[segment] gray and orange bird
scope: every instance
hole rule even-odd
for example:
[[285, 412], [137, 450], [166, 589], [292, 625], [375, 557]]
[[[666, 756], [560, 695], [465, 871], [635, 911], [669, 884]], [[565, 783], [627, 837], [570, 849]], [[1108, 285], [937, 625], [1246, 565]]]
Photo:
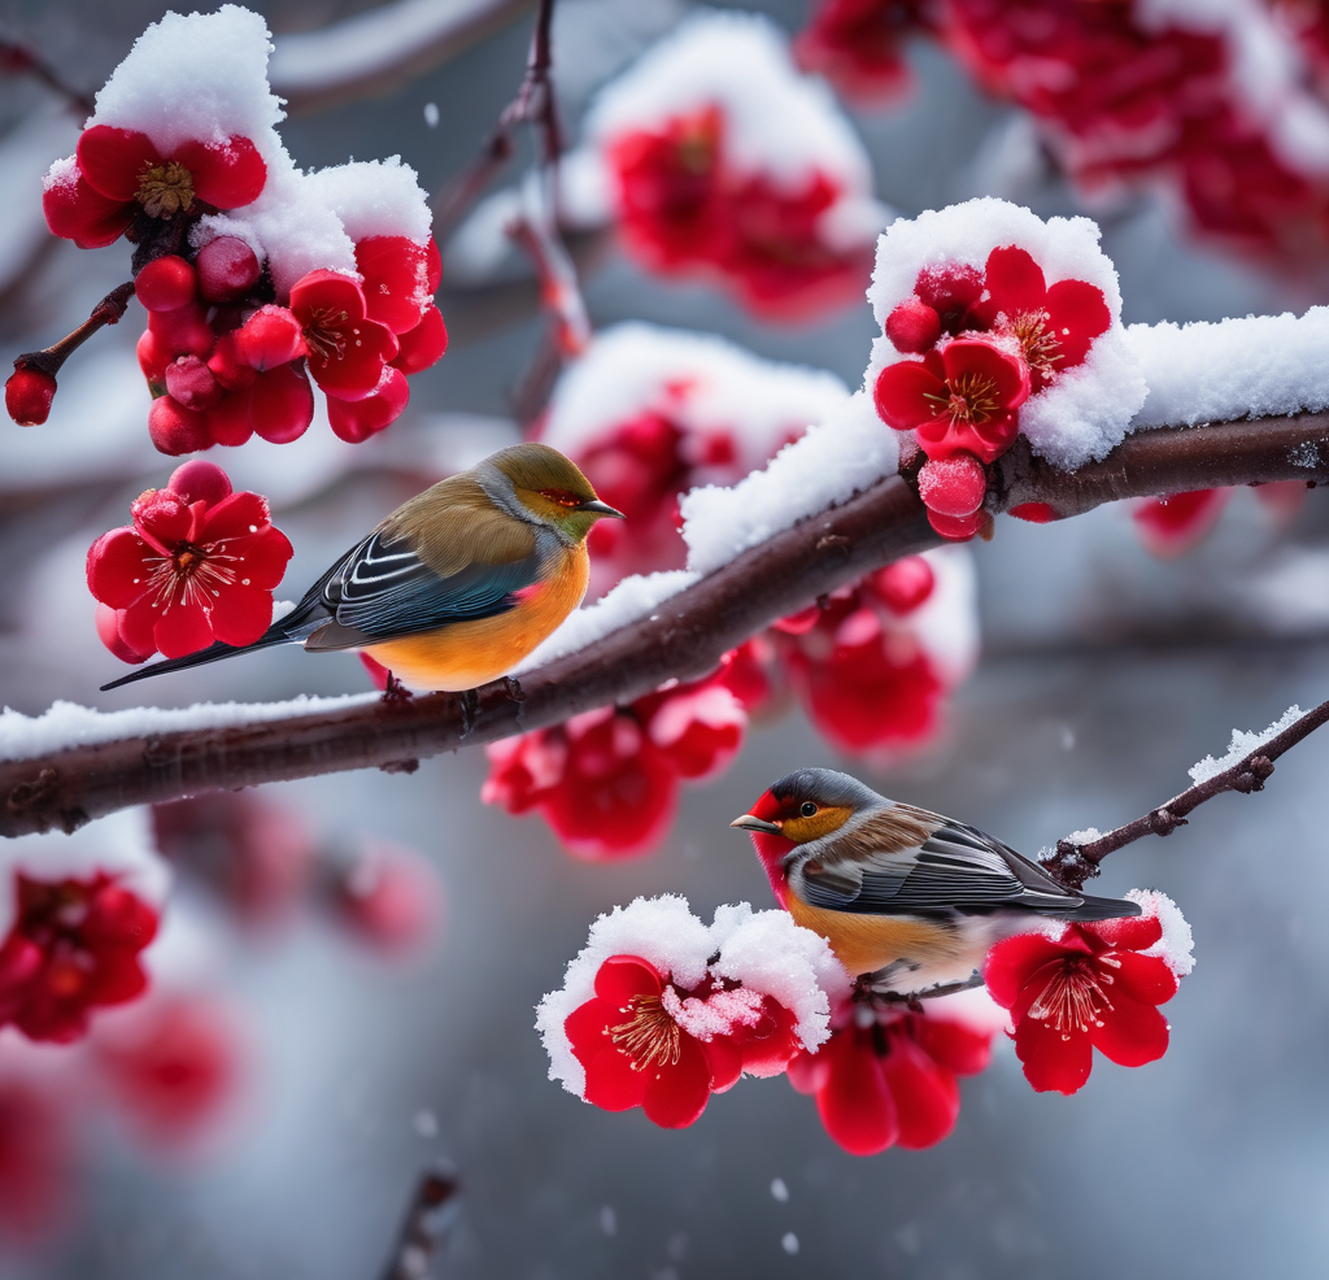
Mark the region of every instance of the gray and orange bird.
[[877, 989], [914, 992], [969, 979], [980, 970], [987, 951], [1000, 939], [1035, 928], [1040, 917], [1083, 922], [1140, 915], [1140, 906], [1128, 900], [1088, 896], [1069, 889], [1002, 842], [973, 827], [925, 810], [889, 800], [847, 774], [809, 767], [782, 777], [744, 814], [729, 825], [749, 832], [777, 899], [798, 924], [824, 936], [850, 975], [867, 975]]
[[140, 679], [278, 645], [300, 644], [308, 651], [355, 650], [367, 653], [410, 687], [423, 690], [467, 691], [512, 670], [580, 604], [590, 579], [586, 536], [599, 518], [624, 516], [598, 498], [591, 484], [571, 460], [545, 444], [525, 443], [502, 449], [470, 469], [447, 478], [402, 505], [328, 569], [297, 605], [254, 643], [236, 648], [219, 642], [197, 653], [155, 663], [102, 687], [109, 690]]

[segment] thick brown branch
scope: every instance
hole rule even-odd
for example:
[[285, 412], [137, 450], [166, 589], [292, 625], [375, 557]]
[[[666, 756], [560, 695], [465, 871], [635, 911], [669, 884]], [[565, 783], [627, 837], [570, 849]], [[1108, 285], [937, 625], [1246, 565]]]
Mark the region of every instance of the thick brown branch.
[[[483, 687], [467, 701], [449, 693], [224, 729], [201, 729], [80, 747], [38, 758], [0, 763], [0, 832], [9, 835], [75, 826], [126, 806], [349, 769], [392, 765], [562, 721], [583, 710], [640, 696], [672, 677], [695, 678], [715, 668], [722, 654], [765, 626], [896, 558], [939, 544], [912, 489], [901, 476], [879, 481], [846, 502], [779, 533], [667, 601], [654, 613], [523, 677], [519, 692], [502, 679]], [[1112, 500], [1219, 485], [1294, 479], [1329, 482], [1329, 414], [1153, 431], [1130, 437], [1105, 460], [1068, 475], [1014, 452], [994, 466], [994, 510], [1036, 500], [1068, 515]]]
[[1201, 804], [1223, 793], [1234, 791], [1244, 794], [1262, 790], [1265, 782], [1274, 772], [1273, 761], [1329, 720], [1329, 700], [1299, 718], [1287, 728], [1249, 753], [1233, 765], [1183, 792], [1156, 809], [1093, 840], [1078, 844], [1069, 839], [1060, 839], [1053, 856], [1044, 863], [1047, 869], [1065, 883], [1076, 888], [1098, 873], [1101, 862], [1109, 854], [1147, 835], [1167, 836], [1179, 826], [1187, 825], [1187, 815]]

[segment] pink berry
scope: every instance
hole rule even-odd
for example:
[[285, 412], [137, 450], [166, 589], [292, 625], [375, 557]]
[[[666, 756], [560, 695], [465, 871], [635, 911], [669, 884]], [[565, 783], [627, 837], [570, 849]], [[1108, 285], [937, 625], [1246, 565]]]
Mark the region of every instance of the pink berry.
[[941, 321], [936, 310], [922, 301], [915, 295], [895, 307], [888, 317], [885, 326], [885, 334], [899, 352], [910, 354], [924, 353], [934, 346], [941, 333]]
[[184, 258], [172, 254], [154, 260], [143, 267], [135, 279], [135, 293], [144, 307], [153, 312], [171, 312], [187, 305], [195, 300], [197, 293], [197, 280], [194, 269]]
[[925, 505], [932, 511], [955, 518], [968, 516], [981, 507], [986, 490], [986, 475], [981, 463], [972, 454], [960, 453], [946, 459], [930, 459], [921, 469], [919, 475], [919, 493]]
[[221, 236], [209, 243], [200, 250], [196, 259], [199, 287], [203, 297], [210, 302], [221, 303], [236, 301], [249, 293], [257, 283], [261, 274], [261, 267], [257, 256], [247, 243], [237, 237]]
[[22, 368], [15, 371], [8, 380], [5, 387], [6, 408], [13, 420], [20, 426], [30, 426], [41, 425], [47, 420], [57, 387], [56, 379], [50, 374], [36, 368]]

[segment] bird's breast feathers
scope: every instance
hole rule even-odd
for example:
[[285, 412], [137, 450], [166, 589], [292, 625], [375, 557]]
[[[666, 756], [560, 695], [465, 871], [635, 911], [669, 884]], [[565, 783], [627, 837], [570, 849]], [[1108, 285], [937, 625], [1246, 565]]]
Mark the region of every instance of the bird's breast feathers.
[[555, 552], [544, 578], [515, 593], [517, 605], [494, 617], [452, 623], [434, 631], [368, 646], [363, 650], [391, 671], [409, 687], [420, 690], [455, 691], [469, 690], [498, 677], [519, 663], [580, 604], [589, 582], [589, 559], [584, 542]]

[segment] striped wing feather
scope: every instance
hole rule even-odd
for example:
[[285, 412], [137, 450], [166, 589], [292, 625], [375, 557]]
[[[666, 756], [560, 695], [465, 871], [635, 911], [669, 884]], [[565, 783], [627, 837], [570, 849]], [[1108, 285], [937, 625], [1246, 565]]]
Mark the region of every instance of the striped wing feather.
[[[975, 828], [930, 814], [932, 831], [911, 847], [900, 848], [889, 810], [860, 829], [852, 856], [837, 858], [832, 851], [818, 856], [802, 868], [802, 889], [808, 900], [821, 907], [858, 912], [892, 914], [924, 913], [957, 909], [983, 910], [1005, 905], [1056, 912], [1071, 910], [1081, 902], [1026, 859], [1001, 842]], [[874, 823], [882, 826], [876, 848], [865, 848]], [[925, 811], [912, 810], [908, 816], [916, 819]]]

